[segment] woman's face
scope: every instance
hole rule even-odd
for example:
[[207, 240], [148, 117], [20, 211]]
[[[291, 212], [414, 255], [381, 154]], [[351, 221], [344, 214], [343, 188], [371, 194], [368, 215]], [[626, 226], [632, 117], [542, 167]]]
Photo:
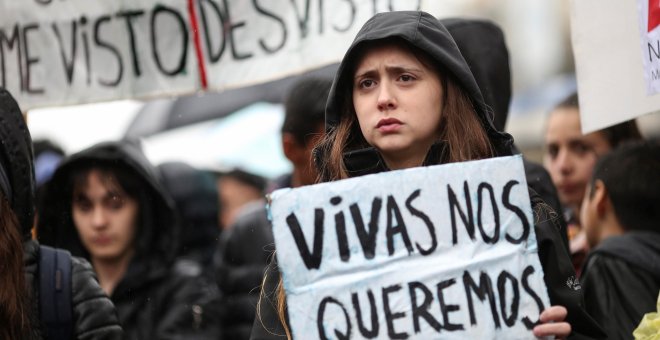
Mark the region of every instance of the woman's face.
[[357, 64], [353, 80], [353, 103], [362, 134], [368, 143], [378, 149], [390, 169], [402, 169], [421, 165], [431, 145], [438, 139], [443, 103], [443, 90], [440, 78], [436, 71], [427, 67], [408, 50], [396, 44], [389, 44], [372, 48], [365, 53]]
[[74, 188], [74, 193], [72, 205], [72, 215], [74, 223], [83, 244], [93, 259], [108, 261], [115, 261], [129, 257], [134, 253], [133, 245], [135, 236], [138, 211], [138, 203], [121, 189], [114, 178], [109, 178], [97, 170], [93, 170], [87, 175], [86, 186]]
[[561, 108], [552, 112], [548, 120], [545, 138], [544, 164], [551, 176], [553, 182], [557, 189], [560, 200], [563, 205], [570, 207], [577, 213], [584, 196], [586, 187], [590, 179], [594, 165], [599, 157], [611, 149], [602, 132], [595, 132], [586, 135], [582, 135], [578, 109], [572, 108]]

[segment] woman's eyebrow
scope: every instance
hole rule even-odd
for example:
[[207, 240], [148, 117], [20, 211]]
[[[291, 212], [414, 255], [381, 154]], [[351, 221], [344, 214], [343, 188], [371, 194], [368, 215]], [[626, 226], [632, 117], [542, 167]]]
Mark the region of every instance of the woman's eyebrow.
[[385, 67], [387, 72], [390, 73], [414, 72], [422, 72], [422, 69], [412, 66], [397, 65], [393, 65], [391, 66], [387, 66]]
[[[354, 79], [358, 79], [363, 77], [370, 76], [377, 72], [375, 69], [366, 69], [360, 73], [356, 72], [356, 74], [354, 77]], [[362, 70], [357, 70], [360, 71]]]
[[[389, 65], [385, 67], [386, 72], [390, 74], [394, 74], [406, 72], [413, 72], [420, 73], [424, 71], [422, 69], [414, 66], [396, 65]], [[358, 79], [362, 77], [369, 76], [378, 71], [374, 68], [370, 69], [367, 69], [359, 73], [359, 69], [354, 78], [354, 79]]]

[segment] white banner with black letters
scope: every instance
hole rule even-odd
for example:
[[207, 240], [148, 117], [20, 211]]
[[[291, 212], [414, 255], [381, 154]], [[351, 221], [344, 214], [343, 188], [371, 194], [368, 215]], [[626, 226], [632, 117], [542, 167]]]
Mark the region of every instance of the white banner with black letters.
[[66, 105], [129, 98], [147, 99], [155, 96], [176, 95], [209, 90], [220, 90], [272, 80], [339, 61], [364, 22], [375, 13], [384, 11], [422, 9], [449, 16], [465, 5], [424, 0], [109, 0], [0, 0], [0, 86], [8, 89], [24, 109], [57, 105]]
[[396, 171], [294, 189], [283, 189], [271, 194], [270, 210], [276, 243], [276, 253], [286, 293], [290, 325], [295, 339], [388, 339], [401, 338], [420, 339], [443, 338], [466, 339], [499, 338], [508, 339], [533, 337], [531, 329], [549, 302], [538, 255], [530, 203], [521, 156], [499, 158]]

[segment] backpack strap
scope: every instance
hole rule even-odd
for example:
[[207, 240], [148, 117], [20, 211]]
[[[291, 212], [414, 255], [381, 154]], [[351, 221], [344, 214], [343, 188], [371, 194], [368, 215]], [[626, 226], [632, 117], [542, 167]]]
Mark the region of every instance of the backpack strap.
[[40, 319], [45, 327], [44, 332], [47, 339], [67, 340], [72, 338], [72, 274], [71, 255], [68, 251], [41, 245], [40, 250], [39, 271], [40, 293], [39, 297], [40, 307]]

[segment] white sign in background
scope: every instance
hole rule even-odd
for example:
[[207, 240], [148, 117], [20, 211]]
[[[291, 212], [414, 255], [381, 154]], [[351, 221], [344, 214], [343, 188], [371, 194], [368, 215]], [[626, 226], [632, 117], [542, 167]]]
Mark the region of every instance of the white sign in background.
[[660, 111], [660, 96], [656, 94], [658, 70], [660, 69], [660, 60], [650, 48], [659, 52], [657, 29], [645, 35], [648, 24], [648, 0], [629, 1], [607, 0], [571, 0], [571, 31], [578, 86], [582, 132], [588, 133], [650, 113]]
[[658, 19], [660, 19], [660, 3], [656, 1], [651, 3], [652, 7], [649, 8], [649, 0], [637, 0], [639, 29], [639, 38], [642, 55], [642, 59], [644, 67], [644, 76], [647, 86], [647, 95], [653, 95], [660, 92], [660, 32]]
[[521, 156], [513, 156], [486, 160], [396, 171], [294, 189], [285, 189], [273, 193], [270, 208], [276, 244], [276, 253], [286, 292], [290, 326], [295, 339], [339, 339], [370, 338], [385, 339], [403, 337], [422, 339], [439, 338], [528, 338], [541, 310], [549, 305], [542, 269], [538, 257], [529, 197]]
[[[267, 81], [325, 65], [339, 60], [363, 23], [375, 13], [388, 10], [406, 10], [423, 8], [421, 1], [356, 0], [293, 1], [285, 0], [254, 1], [234, 0], [118, 0], [114, 1], [66, 0], [0, 0], [0, 84], [11, 92], [24, 109], [57, 105], [66, 105], [129, 98], [145, 99], [156, 96], [185, 94], [203, 90], [219, 90]], [[452, 5], [431, 6], [451, 9]]]
[[60, 0], [42, 4], [36, 0], [20, 1], [0, 0], [0, 86], [6, 87], [18, 101], [23, 109], [46, 106], [93, 102], [125, 98], [147, 98], [165, 93], [178, 94], [195, 91], [199, 82], [197, 64], [190, 33], [191, 29], [186, 0], [161, 0], [157, 1], [133, 0], [110, 1]]

